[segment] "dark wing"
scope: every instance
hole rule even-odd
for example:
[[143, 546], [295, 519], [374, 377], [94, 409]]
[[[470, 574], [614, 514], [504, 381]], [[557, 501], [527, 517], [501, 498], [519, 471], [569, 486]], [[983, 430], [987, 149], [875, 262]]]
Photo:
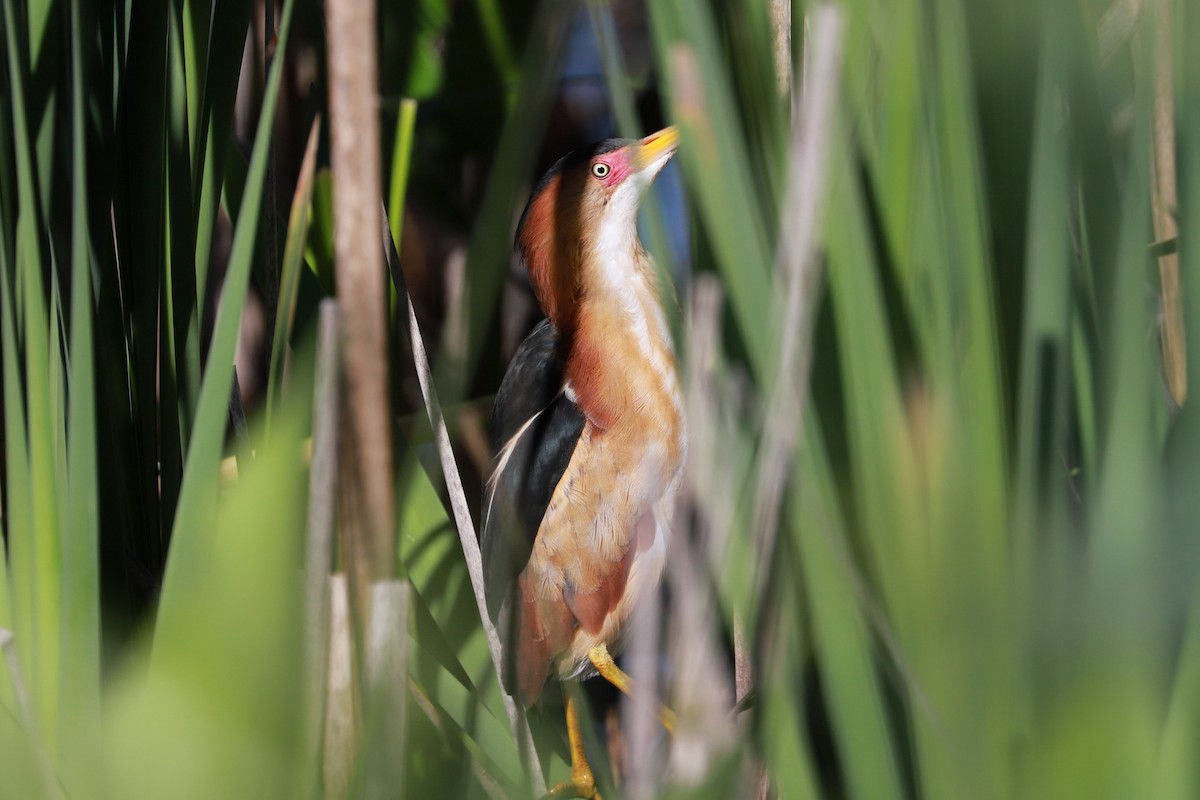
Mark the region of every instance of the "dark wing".
[[565, 372], [558, 333], [548, 320], [543, 320], [523, 342], [511, 362], [495, 400], [489, 437], [497, 467], [485, 491], [480, 537], [488, 612], [499, 628], [508, 653], [513, 653], [511, 638], [520, 634], [509, 627], [506, 611], [510, 606], [518, 576], [528, 561], [540, 525], [552, 495], [566, 469], [584, 427], [585, 417], [564, 392]]

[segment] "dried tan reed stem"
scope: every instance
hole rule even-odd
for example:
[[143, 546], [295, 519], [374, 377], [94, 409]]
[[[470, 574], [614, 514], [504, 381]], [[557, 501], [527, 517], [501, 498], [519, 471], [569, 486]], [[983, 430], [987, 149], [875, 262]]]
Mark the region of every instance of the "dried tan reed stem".
[[[1178, 225], [1174, 215], [1177, 203], [1175, 115], [1173, 81], [1173, 0], [1158, 0], [1155, 31], [1154, 94], [1154, 164], [1152, 205], [1155, 237], [1160, 242], [1178, 237]], [[1159, 267], [1162, 298], [1162, 343], [1163, 365], [1167, 386], [1174, 404], [1180, 407], [1186, 399], [1188, 388], [1186, 349], [1178, 257], [1177, 252], [1159, 256]]]
[[337, 355], [337, 308], [334, 300], [323, 300], [319, 308], [314, 394], [312, 462], [309, 479], [308, 526], [306, 546], [305, 587], [305, 628], [308, 680], [306, 702], [307, 724], [305, 734], [308, 739], [306, 751], [310, 763], [317, 764], [321, 739], [320, 730], [325, 703], [325, 689], [329, 658], [330, 578], [337, 494], [339, 405]]
[[356, 596], [365, 601], [366, 582], [394, 577], [396, 567], [393, 472], [387, 383], [386, 282], [376, 236], [381, 189], [377, 107], [375, 3], [371, 0], [329, 0], [326, 5], [327, 36], [329, 59], [329, 96], [334, 188], [334, 239], [343, 359], [346, 427], [349, 463], [343, 464], [343, 476], [353, 480], [342, 488], [360, 526], [362, 555], [351, 575]]
[[345, 574], [339, 572], [330, 578], [330, 623], [325, 710], [323, 776], [324, 797], [330, 800], [347, 797], [352, 785], [359, 734], [359, 721], [355, 673], [353, 640], [348, 581]]
[[777, 92], [781, 98], [789, 98], [792, 92], [792, 12], [790, 0], [770, 0], [770, 7], [773, 37], [773, 50]]
[[372, 587], [371, 617], [365, 644], [366, 671], [369, 702], [365, 711], [369, 735], [365, 744], [364, 764], [361, 794], [364, 798], [382, 800], [393, 798], [404, 784], [407, 674], [409, 587], [405, 580], [376, 581]]
[[758, 584], [763, 586], [776, 538], [783, 493], [794, 450], [799, 445], [808, 394], [813, 316], [820, 275], [817, 232], [826, 197], [827, 169], [841, 68], [844, 20], [842, 12], [831, 6], [821, 6], [812, 15], [812, 42], [805, 71], [810, 84], [794, 104], [788, 186], [781, 219], [777, 269], [785, 300], [774, 382], [768, 402], [759, 462], [755, 510], [755, 528], [761, 546]]

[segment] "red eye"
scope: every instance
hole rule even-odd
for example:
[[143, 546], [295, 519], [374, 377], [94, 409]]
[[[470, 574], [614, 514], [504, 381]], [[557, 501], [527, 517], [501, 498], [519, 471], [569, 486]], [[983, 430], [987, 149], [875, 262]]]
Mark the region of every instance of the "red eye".
[[607, 164], [603, 162], [597, 162], [592, 165], [591, 170], [592, 174], [596, 177], [602, 179], [606, 178], [611, 173], [611, 167]]

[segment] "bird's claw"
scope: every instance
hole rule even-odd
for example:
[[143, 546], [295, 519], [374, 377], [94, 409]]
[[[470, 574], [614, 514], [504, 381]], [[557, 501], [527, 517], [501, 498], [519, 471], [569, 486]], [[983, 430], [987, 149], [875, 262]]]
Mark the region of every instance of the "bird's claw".
[[557, 784], [544, 796], [542, 800], [560, 800], [566, 798], [583, 798], [587, 800], [603, 800], [592, 776], [589, 772], [586, 776], [573, 776], [573, 780]]

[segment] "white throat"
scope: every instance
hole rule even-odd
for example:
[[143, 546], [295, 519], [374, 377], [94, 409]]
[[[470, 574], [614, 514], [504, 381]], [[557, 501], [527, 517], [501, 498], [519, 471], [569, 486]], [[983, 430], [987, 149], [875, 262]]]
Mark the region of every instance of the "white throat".
[[602, 216], [590, 256], [590, 267], [594, 272], [592, 286], [605, 294], [602, 301], [607, 309], [620, 309], [622, 324], [645, 357], [657, 367], [665, 368], [664, 355], [674, 352], [653, 274], [653, 262], [642, 246], [637, 231], [637, 214], [641, 195], [653, 176], [644, 173], [631, 177], [611, 196]]

